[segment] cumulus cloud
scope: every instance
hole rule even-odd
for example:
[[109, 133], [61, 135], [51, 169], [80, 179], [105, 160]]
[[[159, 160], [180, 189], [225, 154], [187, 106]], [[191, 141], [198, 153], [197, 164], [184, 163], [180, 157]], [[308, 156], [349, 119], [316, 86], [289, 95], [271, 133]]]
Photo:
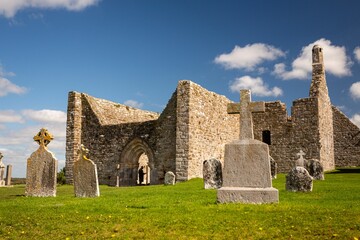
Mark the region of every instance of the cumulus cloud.
[[354, 50], [355, 59], [360, 63], [360, 47], [356, 47]]
[[250, 71], [254, 70], [256, 66], [266, 61], [274, 60], [280, 57], [285, 56], [285, 53], [279, 49], [273, 46], [262, 43], [256, 43], [254, 44], [249, 44], [244, 47], [237, 46], [229, 53], [225, 53], [220, 55], [215, 58], [214, 62], [223, 66], [227, 69], [244, 69]]
[[302, 48], [302, 49], [298, 57], [292, 62], [291, 66], [291, 70], [286, 70], [286, 65], [283, 63], [276, 64], [274, 68], [273, 74], [284, 80], [295, 79], [308, 79], [312, 70], [312, 49], [315, 44], [320, 45], [323, 49], [324, 59], [324, 63], [326, 72], [334, 75], [338, 77], [348, 76], [352, 74], [350, 68], [352, 64], [350, 58], [346, 56], [346, 50], [344, 46], [336, 46], [332, 44], [330, 40], [322, 38]]
[[18, 94], [22, 94], [26, 92], [26, 88], [25, 87], [21, 87], [16, 85], [7, 79], [3, 77], [0, 74], [0, 97], [3, 97], [10, 93]]
[[352, 115], [354, 116], [350, 118], [351, 121], [360, 128], [360, 114], [354, 114], [356, 115]]
[[353, 99], [360, 99], [360, 82], [356, 82], [352, 84], [349, 91], [350, 91], [350, 94]]
[[2, 110], [4, 111], [0, 111], [0, 123], [23, 123], [24, 121], [23, 117], [15, 112], [16, 111], [10, 110]]
[[138, 102], [134, 100], [128, 100], [124, 102], [124, 106], [125, 105], [136, 108], [141, 108], [143, 107], [143, 103]]
[[65, 112], [56, 110], [50, 110], [46, 109], [42, 110], [33, 110], [27, 109], [29, 110], [23, 110], [22, 113], [26, 118], [39, 122], [52, 122], [65, 123], [67, 118], [67, 116]]
[[233, 92], [238, 92], [242, 89], [250, 89], [252, 93], [253, 94], [257, 96], [264, 97], [275, 96], [273, 97], [281, 96], [283, 93], [282, 89], [278, 87], [274, 87], [271, 89], [266, 85], [260, 77], [254, 78], [253, 78], [249, 76], [246, 76], [238, 78], [235, 81], [230, 84], [230, 90]]
[[0, 14], [7, 18], [11, 18], [15, 16], [18, 11], [27, 8], [47, 8], [51, 9], [60, 8], [64, 8], [71, 11], [79, 11], [84, 9], [87, 7], [97, 4], [101, 0], [0, 0]]

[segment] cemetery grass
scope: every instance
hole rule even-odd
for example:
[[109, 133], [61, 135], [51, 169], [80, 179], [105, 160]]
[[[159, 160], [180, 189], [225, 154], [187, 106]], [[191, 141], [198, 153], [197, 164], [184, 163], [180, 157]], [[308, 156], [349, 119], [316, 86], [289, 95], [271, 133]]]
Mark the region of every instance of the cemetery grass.
[[280, 203], [276, 204], [253, 205], [239, 204], [216, 204], [216, 190], [204, 190], [202, 179], [195, 179], [172, 186], [165, 186], [161, 185], [153, 186], [123, 187], [119, 188], [104, 186], [100, 186], [101, 197], [95, 198], [74, 198], [73, 187], [69, 185], [58, 186], [57, 198], [32, 198], [24, 196], [25, 185], [16, 185], [11, 188], [0, 188], [0, 239], [153, 239], [355, 239], [360, 239], [360, 169], [348, 172], [340, 171], [325, 174], [326, 181], [315, 181], [312, 193], [295, 193], [285, 191], [285, 175], [281, 174], [273, 182], [273, 186], [279, 190]]

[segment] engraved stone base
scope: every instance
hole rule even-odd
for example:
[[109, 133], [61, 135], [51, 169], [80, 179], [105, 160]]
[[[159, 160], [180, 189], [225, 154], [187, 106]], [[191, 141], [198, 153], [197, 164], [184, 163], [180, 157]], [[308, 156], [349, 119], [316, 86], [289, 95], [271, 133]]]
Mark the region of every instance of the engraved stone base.
[[220, 203], [251, 203], [255, 204], [270, 203], [278, 203], [278, 190], [272, 187], [268, 188], [257, 188], [235, 187], [223, 187], [218, 190], [217, 195], [217, 201]]

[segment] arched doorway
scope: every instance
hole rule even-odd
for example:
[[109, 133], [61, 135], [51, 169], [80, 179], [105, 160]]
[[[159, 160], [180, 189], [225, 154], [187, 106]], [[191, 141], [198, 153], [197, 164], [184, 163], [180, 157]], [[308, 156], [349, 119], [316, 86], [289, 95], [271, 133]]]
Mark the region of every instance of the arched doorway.
[[143, 184], [144, 184], [146, 179], [146, 184], [157, 184], [157, 174], [156, 170], [154, 166], [154, 155], [152, 151], [146, 142], [139, 138], [136, 138], [127, 144], [122, 153], [119, 160], [118, 169], [118, 180], [119, 186], [136, 186], [139, 182], [139, 176], [138, 172], [140, 167], [143, 166], [145, 174]]

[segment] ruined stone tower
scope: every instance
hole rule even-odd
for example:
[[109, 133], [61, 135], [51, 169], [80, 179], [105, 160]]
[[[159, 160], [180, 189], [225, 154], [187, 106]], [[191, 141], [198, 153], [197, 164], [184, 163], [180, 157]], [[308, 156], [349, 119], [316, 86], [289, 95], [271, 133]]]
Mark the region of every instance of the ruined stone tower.
[[323, 50], [319, 45], [315, 45], [312, 50], [312, 79], [309, 96], [311, 98], [315, 98], [315, 116], [317, 116], [317, 122], [313, 123], [317, 125], [318, 131], [319, 132], [315, 135], [317, 139], [317, 146], [319, 149], [318, 154], [318, 158], [323, 165], [325, 170], [330, 170], [335, 168], [334, 151], [333, 114], [332, 105], [329, 97], [327, 85], [326, 83], [325, 72], [323, 57]]

